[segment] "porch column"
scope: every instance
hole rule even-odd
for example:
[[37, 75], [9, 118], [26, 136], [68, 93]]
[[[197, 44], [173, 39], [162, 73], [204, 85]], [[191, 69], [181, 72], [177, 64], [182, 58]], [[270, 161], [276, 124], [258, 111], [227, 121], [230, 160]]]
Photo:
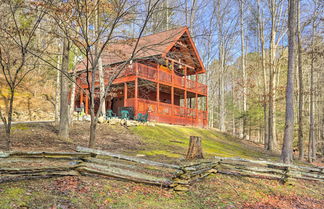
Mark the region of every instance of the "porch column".
[[159, 108], [160, 100], [160, 83], [159, 85], [160, 77], [160, 66], [158, 63], [157, 68], [157, 76], [156, 80], [157, 84], [156, 92], [157, 90], [156, 94], [157, 108], [157, 112], [154, 114], [159, 114], [160, 112]]
[[138, 106], [138, 79], [136, 76], [135, 81], [135, 90], [134, 101], [135, 99], [134, 104], [134, 112], [135, 116], [137, 116]]
[[172, 75], [172, 79], [171, 94], [171, 105], [172, 103], [171, 110], [171, 116], [175, 115], [174, 114], [173, 107], [174, 109], [173, 105], [174, 107], [174, 74], [175, 76], [174, 69], [175, 69], [174, 66], [174, 62], [172, 59], [172, 73], [171, 71]]
[[172, 65], [171, 63], [172, 69], [172, 73], [171, 71], [172, 77], [171, 75], [172, 81], [172, 87], [174, 84], [174, 61], [171, 61]]
[[184, 105], [185, 107], [184, 112], [185, 110], [184, 114], [186, 118], [187, 116], [187, 66], [185, 66], [184, 69]]
[[198, 120], [198, 95], [196, 92], [195, 97], [195, 101], [196, 99], [195, 104], [196, 118], [196, 123]]
[[83, 89], [80, 89], [80, 105], [79, 103], [80, 107], [81, 107], [83, 103]]
[[174, 88], [172, 85], [171, 90], [171, 104], [174, 105]]
[[160, 85], [161, 84], [157, 83], [157, 90], [156, 94], [157, 106], [157, 114], [159, 114], [159, 110], [160, 96], [160, 91], [159, 93], [160, 89]]
[[128, 106], [127, 105], [127, 100], [128, 94], [127, 96], [128, 91], [128, 87], [126, 81], [124, 84], [124, 107]]
[[90, 112], [88, 110], [89, 106], [89, 102], [88, 91], [86, 91], [85, 105], [85, 113], [87, 114]]
[[183, 115], [184, 113], [184, 118], [187, 119], [188, 118], [187, 111], [188, 113], [187, 108], [187, 92], [185, 88], [184, 93], [184, 111]]
[[197, 71], [195, 73], [196, 79], [195, 79], [196, 81], [195, 86], [197, 90], [198, 77], [198, 75]]
[[[206, 95], [206, 106], [205, 113], [204, 113], [206, 117], [206, 124], [208, 127], [208, 95]], [[204, 125], [205, 127], [205, 124]]]

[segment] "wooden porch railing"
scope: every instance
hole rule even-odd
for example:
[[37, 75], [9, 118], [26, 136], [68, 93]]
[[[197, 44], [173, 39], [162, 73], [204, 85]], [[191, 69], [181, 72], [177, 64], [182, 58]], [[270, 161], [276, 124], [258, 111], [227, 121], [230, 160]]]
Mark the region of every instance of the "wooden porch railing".
[[174, 74], [173, 76], [171, 72], [169, 72], [153, 67], [138, 63], [134, 63], [131, 67], [127, 69], [122, 73], [121, 73], [117, 79], [118, 82], [122, 82], [124, 80], [123, 78], [131, 76], [137, 76], [144, 79], [150, 80], [154, 82], [159, 82], [166, 85], [173, 85], [178, 88], [187, 89], [187, 90], [195, 92], [202, 95], [206, 95], [207, 93], [207, 86], [203, 84]]
[[[149, 119], [154, 121], [174, 124], [185, 125], [192, 125], [196, 126], [207, 127], [207, 111], [199, 110], [192, 108], [188, 108], [176, 105], [169, 104], [161, 102], [154, 101], [143, 99], [137, 98], [137, 103], [135, 98], [128, 98], [127, 101], [127, 106], [132, 107], [138, 111], [135, 113], [140, 113], [144, 114], [148, 112], [149, 114]], [[137, 104], [137, 107], [134, 106]]]

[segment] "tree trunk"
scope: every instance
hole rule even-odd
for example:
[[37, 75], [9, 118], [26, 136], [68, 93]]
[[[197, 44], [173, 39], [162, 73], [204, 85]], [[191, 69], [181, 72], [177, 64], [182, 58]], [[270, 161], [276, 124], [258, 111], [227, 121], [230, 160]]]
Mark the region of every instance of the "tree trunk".
[[222, 42], [220, 45], [220, 61], [221, 59], [220, 68], [221, 68], [220, 71], [221, 71], [220, 76], [220, 106], [219, 110], [220, 120], [220, 130], [223, 132], [225, 132], [226, 129], [225, 124], [225, 94], [224, 75], [224, 50]]
[[[56, 81], [56, 85], [55, 102], [55, 124], [57, 128], [59, 125], [60, 109], [60, 83], [61, 73], [58, 69], [57, 71]], [[59, 55], [57, 59], [57, 68], [60, 69], [61, 69], [61, 56]]]
[[[102, 59], [100, 56], [98, 59], [98, 68], [99, 78], [100, 94], [100, 103], [103, 102], [103, 103], [100, 110], [97, 110], [100, 112], [99, 115], [105, 115], [106, 111], [106, 106], [105, 101], [101, 101], [102, 100], [103, 100], [105, 92], [104, 74]], [[97, 36], [99, 36], [100, 26], [100, 13], [99, 9], [100, 5], [100, 0], [97, 0], [96, 18], [96, 32]], [[98, 48], [95, 50], [98, 50], [99, 46], [100, 43], [98, 42], [96, 46]], [[98, 53], [97, 51], [96, 53]]]
[[14, 88], [10, 88], [10, 98], [9, 102], [8, 117], [6, 121], [3, 121], [4, 123], [6, 135], [5, 144], [5, 149], [8, 151], [12, 150], [11, 149], [11, 132], [12, 120], [13, 108], [14, 98], [15, 90]]
[[[101, 57], [99, 57], [98, 62], [99, 77], [100, 89], [100, 100], [102, 100], [104, 96], [105, 90], [104, 77], [104, 73], [102, 64], [102, 60]], [[106, 105], [104, 100], [103, 102], [100, 112], [101, 110], [101, 115], [105, 115], [106, 111]]]
[[260, 48], [261, 54], [261, 66], [263, 74], [263, 114], [264, 120], [263, 118], [264, 134], [263, 138], [264, 145], [264, 147], [267, 151], [268, 147], [268, 140], [269, 142], [268, 135], [268, 110], [267, 105], [268, 101], [267, 86], [267, 76], [265, 64], [265, 49], [264, 44], [265, 46], [264, 34], [264, 30], [263, 15], [261, 11], [260, 10], [260, 0], [258, 0], [257, 3], [258, 10], [258, 14], [259, 32], [260, 42], [261, 50]]
[[198, 159], [202, 159], [203, 157], [202, 147], [201, 142], [201, 138], [197, 136], [190, 136], [189, 148], [188, 149], [186, 157], [187, 160]]
[[309, 162], [313, 162], [315, 160], [316, 156], [316, 150], [314, 132], [315, 127], [314, 129], [315, 124], [314, 119], [314, 58], [315, 60], [314, 53], [314, 40], [315, 26], [314, 21], [313, 19], [312, 36], [312, 43], [311, 59], [310, 78], [310, 100], [309, 119], [309, 136], [308, 155], [308, 160]]
[[299, 89], [298, 93], [299, 97], [298, 112], [298, 142], [299, 156], [299, 160], [303, 160], [304, 158], [304, 151], [303, 132], [303, 107], [304, 103], [303, 99], [304, 95], [303, 90], [303, 80], [302, 61], [302, 50], [300, 22], [300, 1], [298, 0], [297, 3], [297, 21], [298, 47], [298, 75]]
[[69, 113], [68, 96], [69, 92], [68, 81], [67, 77], [69, 64], [69, 57], [70, 45], [69, 41], [65, 37], [63, 44], [62, 65], [61, 71], [62, 69], [62, 71], [60, 79], [61, 87], [60, 108], [60, 115], [59, 132], [59, 136], [64, 139], [67, 139], [69, 136]]
[[245, 60], [245, 46], [244, 42], [245, 42], [244, 34], [243, 9], [244, 11], [243, 4], [243, 0], [240, 0], [240, 17], [241, 35], [241, 67], [243, 78], [243, 139], [249, 140], [249, 136], [247, 132], [248, 132], [247, 127], [247, 100], [246, 81]]
[[[234, 91], [235, 83], [234, 72], [232, 69], [232, 104], [234, 108], [235, 104], [235, 89]], [[232, 135], [235, 136], [236, 134], [236, 129], [235, 116], [235, 112], [233, 108], [232, 115]]]
[[276, 74], [275, 65], [275, 59], [276, 49], [275, 45], [276, 35], [276, 8], [275, 1], [271, 0], [271, 28], [270, 49], [270, 66], [269, 79], [270, 77], [269, 84], [269, 112], [268, 121], [269, 119], [268, 126], [268, 150], [274, 150], [276, 146], [276, 131], [275, 112], [275, 93], [276, 95], [275, 86], [275, 79], [276, 81], [275, 72]]
[[[94, 148], [95, 147], [96, 137], [96, 132], [97, 120], [95, 116], [94, 117], [94, 112], [91, 111], [93, 110], [90, 110], [91, 117], [90, 130], [90, 138], [88, 147], [90, 148]], [[92, 115], [93, 114], [93, 117]]]
[[281, 156], [281, 160], [285, 163], [292, 163], [293, 157], [293, 146], [292, 148], [293, 143], [294, 131], [294, 79], [295, 57], [295, 45], [296, 27], [295, 29], [296, 23], [296, 10], [295, 8], [296, 4], [294, 0], [289, 0], [289, 7], [288, 28], [289, 32], [288, 41], [288, 72], [287, 76], [286, 99], [286, 109], [285, 124], [285, 128], [283, 144]]
[[[69, 121], [69, 125], [72, 125], [73, 121], [73, 114], [75, 110], [75, 104], [76, 88], [76, 69], [74, 66], [73, 71], [72, 79], [74, 81], [70, 84], [72, 85], [71, 90], [70, 106]], [[73, 62], [76, 63], [76, 62], [77, 61]]]

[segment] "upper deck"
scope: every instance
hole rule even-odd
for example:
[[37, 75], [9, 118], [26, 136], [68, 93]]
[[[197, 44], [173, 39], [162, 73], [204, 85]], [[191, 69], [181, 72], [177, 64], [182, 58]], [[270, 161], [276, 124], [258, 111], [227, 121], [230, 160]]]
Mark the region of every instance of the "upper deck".
[[[159, 67], [161, 66], [154, 67], [139, 63], [134, 63], [123, 70], [119, 75], [113, 82], [113, 84], [117, 84], [121, 83], [134, 81], [137, 78], [139, 78], [166, 85], [185, 90], [205, 96], [207, 95], [207, 85], [198, 82], [194, 80], [191, 80], [185, 76], [181, 76], [177, 75], [172, 71], [166, 72], [165, 68]], [[109, 76], [113, 75], [113, 69], [111, 73], [105, 73], [105, 83], [107, 84], [109, 80]], [[81, 86], [86, 89], [88, 86], [84, 78]], [[99, 86], [99, 82], [96, 82], [96, 86]], [[100, 79], [96, 79], [97, 81]]]
[[131, 66], [127, 68], [115, 79], [113, 83], [116, 84], [135, 80], [136, 77], [148, 80], [154, 82], [159, 83], [170, 86], [173, 86], [180, 89], [186, 90], [202, 95], [207, 95], [207, 85], [198, 82], [190, 79], [185, 76], [181, 76], [177, 75], [172, 71], [167, 72], [164, 68], [159, 67], [161, 66], [153, 67], [139, 63], [133, 63]]

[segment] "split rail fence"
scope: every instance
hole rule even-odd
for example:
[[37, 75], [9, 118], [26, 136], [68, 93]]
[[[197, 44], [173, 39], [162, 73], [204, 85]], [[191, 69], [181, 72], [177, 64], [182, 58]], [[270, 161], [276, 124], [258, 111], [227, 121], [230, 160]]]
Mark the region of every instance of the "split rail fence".
[[213, 173], [260, 178], [273, 179], [288, 183], [292, 180], [300, 179], [324, 182], [324, 167], [311, 167], [290, 165], [265, 161], [260, 161], [235, 158], [226, 158], [216, 157], [213, 159], [209, 159], [193, 161], [186, 161], [174, 164], [163, 163], [99, 150], [82, 147], [77, 147], [77, 152], [20, 152], [0, 153], [0, 183], [20, 180], [66, 176], [75, 176], [82, 175], [106, 177], [131, 181], [155, 185], [172, 188], [177, 191], [187, 191], [193, 183]]

